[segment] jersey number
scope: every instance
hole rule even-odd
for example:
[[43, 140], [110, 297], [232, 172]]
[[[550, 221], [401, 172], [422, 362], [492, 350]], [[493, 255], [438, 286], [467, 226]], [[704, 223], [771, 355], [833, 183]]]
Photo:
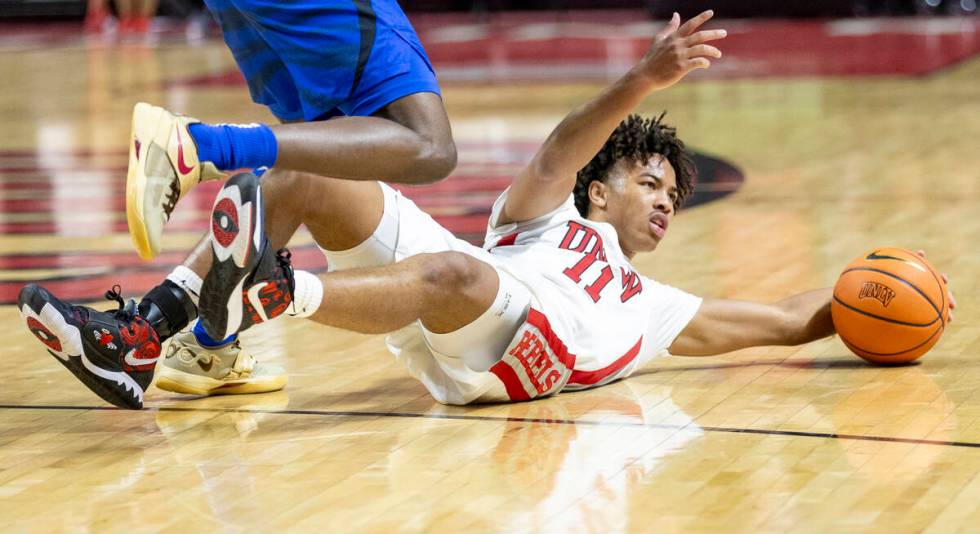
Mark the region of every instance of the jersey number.
[[[601, 237], [594, 229], [573, 221], [568, 221], [568, 230], [559, 246], [560, 248], [583, 253], [583, 257], [572, 266], [564, 269], [563, 273], [576, 283], [581, 283], [583, 274], [597, 261], [607, 262]], [[598, 277], [593, 281], [585, 285], [584, 289], [594, 302], [599, 302], [603, 290], [614, 278], [612, 267], [607, 264], [601, 270]], [[642, 285], [640, 277], [630, 270], [621, 267], [623, 291], [621, 295], [621, 301], [625, 303], [631, 298], [642, 291]]]

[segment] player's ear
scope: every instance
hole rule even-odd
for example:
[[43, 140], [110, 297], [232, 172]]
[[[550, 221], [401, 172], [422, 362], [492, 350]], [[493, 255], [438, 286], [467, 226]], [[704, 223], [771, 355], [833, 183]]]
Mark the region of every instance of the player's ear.
[[604, 182], [596, 180], [589, 183], [588, 194], [591, 205], [603, 210], [606, 207], [609, 188]]

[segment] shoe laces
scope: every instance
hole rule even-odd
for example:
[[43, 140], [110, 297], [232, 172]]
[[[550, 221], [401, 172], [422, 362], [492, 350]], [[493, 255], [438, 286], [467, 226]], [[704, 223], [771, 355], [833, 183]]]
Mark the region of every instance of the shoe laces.
[[168, 221], [174, 208], [180, 197], [179, 179], [175, 178], [171, 181], [169, 192], [165, 195], [164, 200], [163, 208]]
[[249, 353], [241, 351], [237, 356], [231, 370], [236, 378], [247, 378], [252, 374], [257, 362], [255, 358]]
[[137, 314], [137, 306], [135, 300], [131, 299], [127, 302], [121, 297], [121, 285], [113, 285], [112, 288], [104, 293], [104, 299], [111, 300], [117, 302], [118, 306], [117, 310], [106, 310], [107, 313], [111, 313], [116, 318], [126, 322], [133, 320]]
[[293, 268], [291, 264], [291, 252], [286, 248], [280, 248], [276, 254], [276, 259], [286, 278], [289, 290], [290, 300], [294, 300], [295, 282]]

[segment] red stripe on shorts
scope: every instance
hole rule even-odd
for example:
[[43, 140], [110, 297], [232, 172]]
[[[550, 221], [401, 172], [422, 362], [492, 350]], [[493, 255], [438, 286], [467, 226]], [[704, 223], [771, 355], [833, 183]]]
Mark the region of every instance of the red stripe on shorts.
[[498, 377], [504, 385], [510, 400], [515, 401], [528, 401], [530, 397], [525, 390], [520, 380], [513, 369], [508, 365], [501, 361], [490, 368], [490, 371]]
[[632, 348], [607, 367], [593, 371], [585, 371], [573, 370], [569, 384], [586, 385], [592, 385], [599, 382], [622, 369], [636, 358], [639, 353], [643, 338], [642, 335]]

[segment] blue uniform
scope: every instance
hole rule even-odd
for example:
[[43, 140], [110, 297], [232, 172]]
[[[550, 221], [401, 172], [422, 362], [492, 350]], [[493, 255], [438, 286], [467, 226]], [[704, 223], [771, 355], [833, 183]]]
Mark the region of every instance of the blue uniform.
[[221, 27], [224, 37], [247, 81], [253, 101], [268, 106], [275, 116], [283, 121], [320, 120], [339, 115], [368, 116], [397, 99], [419, 92], [440, 93], [433, 69], [416, 33], [395, 0], [204, 0]]

